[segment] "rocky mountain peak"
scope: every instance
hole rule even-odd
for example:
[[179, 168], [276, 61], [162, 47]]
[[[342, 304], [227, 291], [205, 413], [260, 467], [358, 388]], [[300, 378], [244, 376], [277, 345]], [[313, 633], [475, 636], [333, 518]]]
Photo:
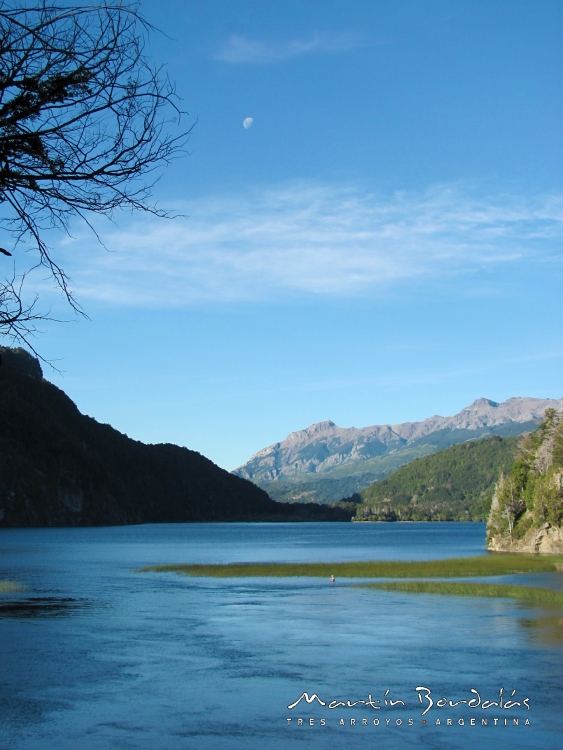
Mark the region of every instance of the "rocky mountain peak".
[[469, 406], [464, 408], [462, 411], [470, 411], [481, 408], [495, 408], [499, 407], [499, 403], [493, 401], [489, 399], [483, 397], [477, 399]]
[[318, 423], [315, 423], [306, 429], [305, 431], [311, 434], [315, 434], [326, 431], [332, 428], [336, 427], [335, 423], [330, 420], [326, 420]]

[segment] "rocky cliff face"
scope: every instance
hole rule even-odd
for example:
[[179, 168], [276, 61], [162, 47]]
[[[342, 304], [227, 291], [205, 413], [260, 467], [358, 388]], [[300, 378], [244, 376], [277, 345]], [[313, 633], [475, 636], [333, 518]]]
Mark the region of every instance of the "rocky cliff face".
[[434, 442], [440, 448], [470, 439], [493, 434], [507, 435], [519, 434], [536, 426], [542, 419], [546, 409], [555, 406], [558, 402], [548, 399], [512, 398], [500, 404], [482, 397], [456, 415], [448, 417], [434, 416], [423, 421], [391, 425], [378, 425], [362, 428], [342, 428], [329, 421], [320, 422], [305, 429], [292, 433], [284, 440], [259, 451], [233, 473], [264, 486], [270, 482], [316, 474], [325, 474], [336, 468], [354, 464], [356, 468], [362, 462], [426, 442]]
[[73, 402], [60, 390], [44, 379], [38, 362], [24, 350], [0, 349], [0, 526], [67, 526], [226, 520], [349, 520], [351, 514], [340, 509], [297, 507], [275, 503], [265, 492], [246, 480], [232, 475], [196, 452], [170, 444], [146, 445], [131, 439], [110, 427], [81, 414]]
[[488, 548], [495, 551], [553, 554], [563, 554], [563, 415], [554, 409], [548, 409], [541, 427], [521, 442], [519, 458], [509, 474], [500, 478], [496, 488], [487, 527]]
[[512, 539], [507, 535], [498, 536], [490, 540], [487, 548], [492, 551], [533, 554], [554, 554], [559, 555], [563, 554], [563, 529], [559, 527], [552, 527], [546, 523], [540, 528], [530, 528], [523, 538], [519, 539]]

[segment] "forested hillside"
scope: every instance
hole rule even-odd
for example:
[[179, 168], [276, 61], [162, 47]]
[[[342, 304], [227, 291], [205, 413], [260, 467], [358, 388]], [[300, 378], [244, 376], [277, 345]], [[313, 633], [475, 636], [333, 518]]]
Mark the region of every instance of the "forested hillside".
[[514, 462], [518, 439], [493, 437], [455, 445], [432, 455], [416, 459], [407, 465], [400, 468], [387, 478], [373, 484], [361, 493], [348, 499], [360, 501], [355, 520], [360, 521], [472, 521], [485, 520], [488, 514], [495, 485], [500, 474], [510, 470]]
[[563, 415], [554, 409], [547, 409], [543, 423], [538, 429], [521, 441], [518, 457], [510, 472], [500, 476], [493, 501], [487, 529], [489, 548], [495, 550], [540, 553], [563, 553]]

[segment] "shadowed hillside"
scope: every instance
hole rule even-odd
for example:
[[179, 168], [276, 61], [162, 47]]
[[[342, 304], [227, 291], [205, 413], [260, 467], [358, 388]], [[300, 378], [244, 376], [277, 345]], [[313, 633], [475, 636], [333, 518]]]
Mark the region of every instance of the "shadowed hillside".
[[147, 445], [131, 439], [112, 428], [80, 413], [74, 403], [59, 389], [44, 379], [39, 362], [24, 350], [0, 348], [0, 524], [6, 526], [56, 526], [111, 525], [137, 523], [234, 520], [349, 520], [351, 513], [342, 509], [276, 504], [262, 489], [220, 468], [197, 452], [170, 444]]

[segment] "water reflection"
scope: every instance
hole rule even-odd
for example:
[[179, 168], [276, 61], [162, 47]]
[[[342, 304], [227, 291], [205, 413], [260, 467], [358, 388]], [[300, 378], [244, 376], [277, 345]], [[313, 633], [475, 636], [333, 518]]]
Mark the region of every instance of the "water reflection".
[[82, 600], [69, 597], [32, 597], [24, 599], [5, 601], [0, 601], [0, 617], [25, 618], [57, 617], [68, 616], [88, 607], [92, 605], [86, 600]]
[[551, 647], [563, 648], [563, 614], [560, 608], [553, 608], [550, 614], [540, 616], [528, 619], [519, 619], [518, 622], [532, 642]]

